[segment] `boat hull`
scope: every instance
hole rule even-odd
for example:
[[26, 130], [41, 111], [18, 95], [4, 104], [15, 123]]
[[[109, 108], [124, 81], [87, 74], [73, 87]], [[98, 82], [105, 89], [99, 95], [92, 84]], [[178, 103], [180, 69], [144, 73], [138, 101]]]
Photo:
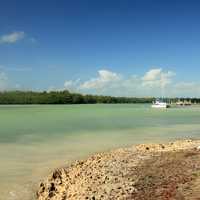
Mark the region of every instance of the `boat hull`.
[[157, 105], [156, 104], [152, 105], [152, 108], [164, 108], [165, 109], [170, 107], [170, 106], [166, 104], [161, 105]]

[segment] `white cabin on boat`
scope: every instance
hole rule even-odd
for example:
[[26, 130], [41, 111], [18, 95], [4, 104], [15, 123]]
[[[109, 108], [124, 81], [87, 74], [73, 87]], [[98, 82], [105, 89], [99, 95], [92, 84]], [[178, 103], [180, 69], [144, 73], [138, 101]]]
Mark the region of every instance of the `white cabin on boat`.
[[152, 108], [169, 108], [169, 104], [165, 103], [167, 102], [161, 102], [163, 101], [156, 100], [154, 103], [153, 101]]

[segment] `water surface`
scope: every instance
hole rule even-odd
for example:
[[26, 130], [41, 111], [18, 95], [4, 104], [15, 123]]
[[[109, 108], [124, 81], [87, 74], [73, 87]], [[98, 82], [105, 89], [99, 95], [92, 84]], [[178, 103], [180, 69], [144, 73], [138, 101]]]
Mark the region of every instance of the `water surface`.
[[134, 144], [148, 142], [159, 142], [185, 138], [199, 138], [200, 134], [200, 107], [175, 108], [164, 110], [151, 109], [149, 104], [120, 104], [118, 105], [43, 105], [21, 106], [0, 106], [0, 191], [2, 200], [25, 200], [34, 199], [34, 191], [38, 182], [49, 173], [52, 169], [69, 164], [72, 160], [84, 158], [93, 153], [101, 151], [105, 151], [114, 148], [128, 146]]

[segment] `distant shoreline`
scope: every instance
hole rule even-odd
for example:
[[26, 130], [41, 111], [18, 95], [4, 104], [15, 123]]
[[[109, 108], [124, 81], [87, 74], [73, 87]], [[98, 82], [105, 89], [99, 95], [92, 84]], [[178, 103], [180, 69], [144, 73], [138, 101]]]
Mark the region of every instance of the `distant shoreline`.
[[66, 90], [62, 90], [64, 91], [44, 91], [40, 92], [32, 91], [8, 91], [0, 92], [0, 104], [87, 104], [106, 103], [106, 104], [113, 103], [150, 103], [156, 98], [152, 97], [119, 97], [98, 95], [84, 94], [76, 93], [72, 93]]
[[[156, 97], [146, 96], [148, 97], [134, 97], [112, 96], [84, 94], [76, 93], [72, 93], [66, 90], [62, 90], [64, 91], [43, 91], [39, 92], [33, 91], [6, 91], [0, 92], [0, 105], [11, 105], [15, 104], [20, 105], [29, 105], [36, 104], [47, 105], [45, 104], [52, 105], [61, 104], [65, 105], [72, 104], [124, 104], [147, 103], [151, 103], [156, 100]], [[184, 103], [188, 104], [200, 104], [200, 98], [195, 98], [173, 97], [175, 98], [165, 97], [167, 98], [162, 98], [165, 102], [170, 103], [176, 103], [176, 102], [184, 104]]]
[[90, 157], [85, 160], [76, 162], [69, 167], [55, 170], [45, 181], [41, 182], [37, 195], [37, 200], [46, 200], [44, 199], [56, 200], [71, 199], [69, 200], [82, 199], [144, 199], [148, 200], [159, 199], [181, 198], [188, 199], [194, 199], [199, 194], [200, 188], [200, 170], [199, 166], [200, 158], [200, 151], [198, 147], [200, 146], [200, 140], [181, 140], [165, 144], [143, 144], [127, 148], [123, 148], [104, 153], [100, 153]]

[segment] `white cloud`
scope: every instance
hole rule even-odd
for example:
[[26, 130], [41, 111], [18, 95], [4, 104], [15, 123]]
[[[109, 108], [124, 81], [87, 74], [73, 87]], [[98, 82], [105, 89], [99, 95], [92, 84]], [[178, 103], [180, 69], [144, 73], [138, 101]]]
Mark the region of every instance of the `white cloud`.
[[7, 43], [11, 43], [9, 44], [15, 43], [20, 40], [21, 40], [25, 37], [25, 33], [22, 31], [15, 31], [17, 32], [13, 32], [9, 34], [3, 35], [0, 37], [0, 44]]
[[72, 81], [73, 80], [65, 81], [64, 85], [64, 89], [66, 89], [70, 91], [75, 92], [79, 90], [77, 89], [79, 86], [80, 79], [76, 79], [78, 80]]
[[167, 71], [165, 72], [160, 68], [156, 68], [158, 69], [152, 69], [147, 72], [146, 73], [142, 78], [142, 82], [143, 86], [153, 87], [157, 87], [164, 88], [169, 84], [172, 82], [172, 77], [175, 76], [175, 73], [171, 71]]
[[69, 88], [73, 86], [74, 84], [75, 83], [71, 80], [69, 81], [65, 81], [64, 86], [65, 88]]
[[160, 75], [162, 71], [162, 69], [160, 68], [158, 69], [152, 69], [147, 72], [146, 73], [143, 77], [143, 79], [142, 77], [143, 81], [155, 81], [159, 76], [160, 78]]
[[106, 70], [99, 70], [98, 73], [98, 77], [96, 78], [92, 78], [89, 80], [85, 82], [84, 82], [80, 85], [80, 89], [103, 89], [105, 87], [109, 87], [113, 85], [115, 83], [121, 80], [121, 79], [120, 75], [110, 71]]

